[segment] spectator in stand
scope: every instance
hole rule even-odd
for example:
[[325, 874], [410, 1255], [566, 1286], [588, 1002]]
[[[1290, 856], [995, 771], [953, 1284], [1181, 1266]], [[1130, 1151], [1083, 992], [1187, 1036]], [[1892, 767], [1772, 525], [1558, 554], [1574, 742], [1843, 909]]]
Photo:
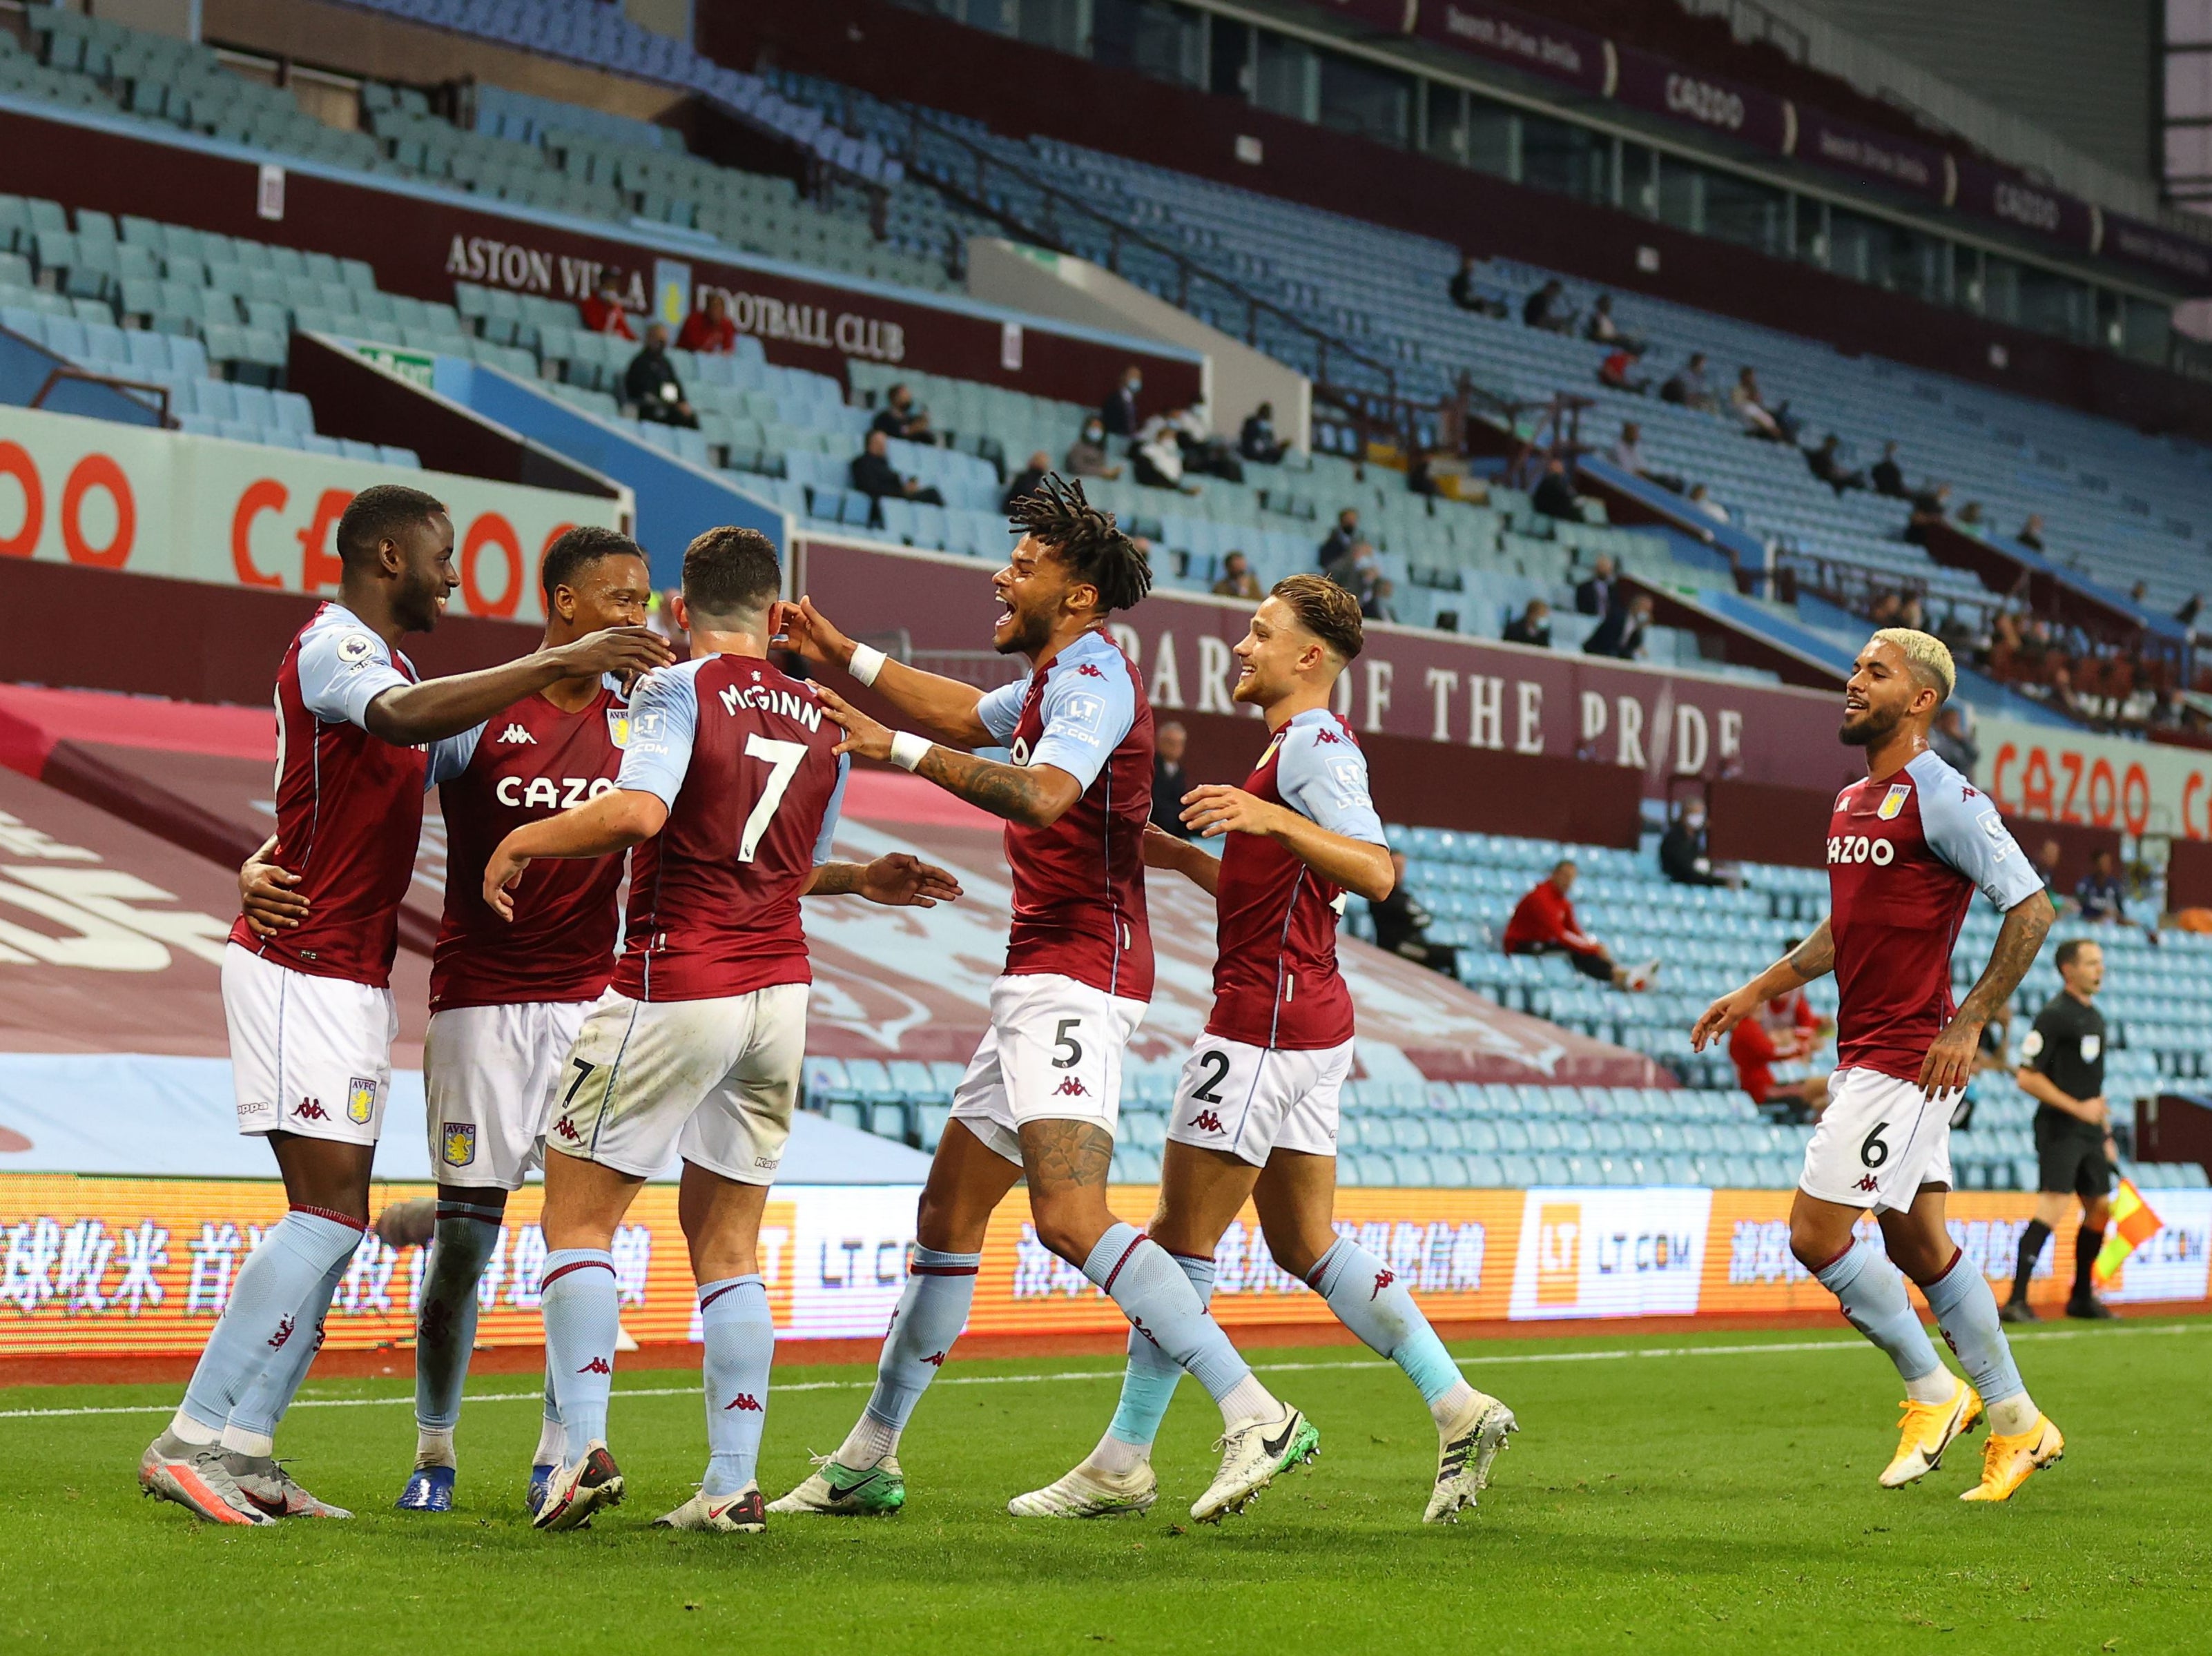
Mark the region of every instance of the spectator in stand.
[[2146, 604], [2149, 597], [2147, 581], [2139, 579], [2131, 585], [2129, 595], [2130, 603], [2139, 609]]
[[1231, 550], [1224, 557], [1220, 578], [1214, 582], [1211, 590], [1214, 595], [1256, 602], [1264, 597], [1264, 591], [1257, 577], [1251, 570], [1246, 555], [1242, 550]]
[[2194, 624], [2204, 608], [2205, 601], [2203, 593], [2194, 593], [2175, 611], [2175, 619], [2186, 628], [2194, 628]]
[[1925, 547], [1934, 529], [1946, 521], [1950, 488], [1948, 484], [1938, 484], [1913, 497], [1911, 512], [1901, 537], [1907, 543]]
[[1187, 840], [1194, 837], [1193, 831], [1182, 822], [1182, 798], [1192, 787], [1183, 764], [1188, 742], [1187, 728], [1181, 723], [1170, 720], [1159, 725], [1156, 729], [1154, 770], [1152, 792], [1151, 822], [1155, 828]]
[[1463, 253], [1460, 266], [1449, 284], [1449, 294], [1455, 306], [1463, 310], [1503, 319], [1509, 314], [1507, 306], [1495, 292], [1481, 285], [1476, 273], [1477, 262], [1474, 255]]
[[1328, 573], [1334, 564], [1347, 555], [1358, 538], [1358, 513], [1356, 508], [1346, 507], [1340, 511], [1335, 525], [1318, 548], [1317, 564], [1322, 573]]
[[1738, 381], [1729, 395], [1730, 408], [1750, 436], [1773, 442], [1789, 442], [1794, 440], [1786, 420], [1786, 406], [1779, 411], [1769, 408], [1753, 368], [1747, 364], [1740, 372]]
[[1002, 499], [1002, 510], [1010, 514], [1016, 502], [1035, 492], [1051, 469], [1051, 458], [1048, 452], [1040, 450], [1032, 453], [1024, 470], [1015, 476], [1007, 487]]
[[1449, 976], [1455, 975], [1457, 950], [1454, 946], [1430, 943], [1426, 939], [1427, 930], [1433, 923], [1433, 915], [1413, 897], [1407, 878], [1407, 859], [1402, 852], [1393, 851], [1391, 854], [1395, 876], [1390, 893], [1384, 899], [1368, 899], [1378, 947]]
[[1142, 387], [1142, 370], [1132, 364], [1124, 370], [1120, 382], [1105, 400], [1100, 410], [1100, 417], [1105, 432], [1111, 436], [1133, 439], [1139, 429], [1140, 422], [1137, 409], [1137, 397]]
[[[1741, 1021], [1730, 1035], [1729, 1052], [1741, 1086], [1759, 1110], [1771, 1119], [1800, 1125], [1816, 1119], [1826, 1104], [1828, 1076], [1809, 1074], [1793, 1080], [1778, 1080], [1773, 1071], [1778, 1065], [1800, 1064], [1818, 1049], [1822, 1024], [1802, 986], [1771, 1000], [1756, 1014]], [[1798, 947], [1802, 939], [1791, 939], [1784, 950], [1785, 957]]]
[[647, 327], [645, 343], [626, 368], [623, 385], [626, 400], [635, 405], [640, 420], [678, 427], [697, 428], [696, 414], [686, 399], [667, 351], [669, 336], [666, 325], [655, 321]]
[[1649, 377], [1636, 377], [1633, 371], [1640, 360], [1640, 352], [1628, 344], [1617, 347], [1602, 360], [1595, 373], [1599, 383], [1607, 388], [1636, 395], [1646, 395], [1650, 387]]
[[1512, 913], [1503, 938], [1504, 951], [1509, 955], [1563, 955], [1583, 975], [1624, 991], [1646, 990], [1660, 963], [1655, 960], [1631, 968], [1613, 962], [1605, 944], [1580, 929], [1569, 895], [1577, 877], [1577, 864], [1563, 858], [1547, 877], [1522, 898]]
[[1257, 464], [1271, 465], [1279, 464], [1289, 446], [1277, 439], [1273, 425], [1272, 403], [1263, 402], [1243, 422], [1239, 433], [1238, 451], [1243, 458]]
[[2041, 879], [2056, 907], [2063, 913], [2070, 900], [2059, 888], [2062, 849], [2057, 840], [2046, 838], [2037, 854], [2031, 860], [2032, 866]]
[[1659, 865], [1666, 877], [1675, 883], [1700, 887], [1733, 887], [1741, 882], [1726, 872], [1717, 870], [1710, 856], [1705, 809], [1702, 801], [1687, 800], [1662, 839], [1658, 851]]
[[2125, 923], [2124, 883], [2117, 870], [2113, 853], [2107, 849], [2096, 852], [2090, 871], [2075, 885], [2075, 898], [2083, 919], [2100, 923]]
[[1624, 348], [1639, 358], [1646, 350], [1644, 342], [1620, 330], [1613, 313], [1613, 296], [1609, 292], [1601, 294], [1595, 301], [1583, 331], [1585, 338], [1592, 343]]
[[1528, 295], [1522, 306], [1522, 320], [1529, 326], [1561, 334], [1571, 333], [1573, 328], [1573, 313], [1565, 308], [1563, 283], [1557, 278], [1551, 278]]
[[1235, 447], [1225, 440], [1212, 435], [1204, 403], [1170, 410], [1165, 418], [1182, 452], [1186, 472], [1217, 476], [1236, 483], [1243, 482], [1243, 463]]
[[943, 506], [941, 492], [897, 472], [888, 457], [889, 437], [880, 430], [872, 429], [866, 437], [864, 451], [852, 460], [849, 470], [851, 488], [876, 499], [902, 498], [921, 504]]
[[933, 445], [938, 440], [930, 428], [928, 414], [917, 404], [909, 388], [903, 382], [892, 385], [886, 392], [884, 404], [872, 422], [872, 428], [889, 437], [913, 442]]
[[1679, 494], [1684, 486], [1681, 477], [1654, 471], [1642, 446], [1640, 425], [1633, 421], [1623, 423], [1619, 439], [1610, 456], [1614, 464], [1635, 476]]
[[1362, 599], [1362, 611], [1364, 619], [1395, 624], [1398, 620], [1393, 602], [1395, 588], [1390, 579], [1378, 573], [1372, 584], [1371, 592]]
[[1610, 555], [1599, 555], [1593, 562], [1591, 574], [1577, 585], [1575, 591], [1577, 613], [1602, 616], [1609, 612], [1617, 585], [1617, 564]]
[[1094, 415], [1086, 421], [1079, 434], [1066, 453], [1063, 469], [1065, 475], [1073, 477], [1097, 477], [1110, 481], [1120, 478], [1123, 468], [1112, 461], [1106, 446], [1106, 431], [1102, 418]]
[[1884, 591], [1874, 598], [1869, 610], [1869, 620], [1876, 629], [1898, 626], [1903, 605], [1901, 596], [1894, 591]]
[[1583, 653], [1625, 660], [1639, 658], [1654, 612], [1654, 602], [1650, 593], [1639, 591], [1629, 596], [1616, 589], [1611, 609], [1584, 643]]
[[726, 298], [720, 289], [708, 289], [703, 304], [696, 307], [685, 321], [678, 338], [678, 348], [703, 355], [726, 355], [734, 353], [738, 331], [729, 313]]
[[1960, 708], [1955, 702], [1943, 709], [1929, 737], [1929, 748], [1960, 774], [1971, 778], [1978, 760], [1978, 746], [1966, 730]]
[[1713, 498], [1707, 485], [1701, 482], [1692, 487], [1686, 498], [1686, 504], [1696, 512], [1717, 524], [1725, 525], [1730, 521], [1729, 514], [1723, 505]]
[[1325, 569], [1328, 577], [1352, 593], [1359, 605], [1364, 617], [1376, 618], [1382, 596], [1382, 577], [1379, 560], [1371, 544], [1363, 539], [1355, 541], [1346, 555]]
[[1705, 412], [1716, 411], [1718, 404], [1706, 377], [1707, 359], [1702, 352], [1693, 352], [1680, 368], [1662, 385], [1660, 394], [1662, 401]]
[[635, 341], [636, 337], [630, 328], [617, 284], [611, 276], [602, 280], [596, 294], [581, 301], [579, 307], [584, 328], [588, 331], [607, 334], [626, 340]]
[[[2043, 535], [2044, 520], [2039, 513], [2032, 513], [2027, 519], [2015, 537], [2019, 543], [2039, 553], [2046, 549]], [[2138, 591], [2143, 590], [2138, 582]]]
[[1897, 458], [1899, 445], [1892, 439], [1884, 442], [1882, 455], [1871, 470], [1870, 481], [1875, 493], [1887, 498], [1909, 499], [1911, 495]]
[[1960, 509], [1954, 520], [1955, 525], [1961, 530], [1978, 538], [1986, 538], [1987, 528], [1981, 503], [1978, 500], [1970, 500]]
[[1184, 457], [1180, 429], [1170, 415], [1157, 415], [1147, 420], [1131, 451], [1135, 481], [1141, 485], [1194, 494], [1200, 491], [1197, 485], [1185, 483]]
[[1549, 604], [1542, 598], [1531, 598], [1521, 615], [1507, 621], [1503, 634], [1504, 641], [1549, 649], [1552, 642]]
[[1808, 467], [1815, 478], [1829, 485], [1838, 497], [1848, 490], [1864, 490], [1869, 485], [1864, 473], [1850, 470], [1841, 458], [1838, 435], [1832, 431], [1817, 446], [1805, 452]]
[[1545, 470], [1532, 495], [1532, 504], [1536, 511], [1551, 518], [1579, 523], [1583, 520], [1580, 498], [1575, 492], [1563, 458], [1555, 455], [1547, 462]]

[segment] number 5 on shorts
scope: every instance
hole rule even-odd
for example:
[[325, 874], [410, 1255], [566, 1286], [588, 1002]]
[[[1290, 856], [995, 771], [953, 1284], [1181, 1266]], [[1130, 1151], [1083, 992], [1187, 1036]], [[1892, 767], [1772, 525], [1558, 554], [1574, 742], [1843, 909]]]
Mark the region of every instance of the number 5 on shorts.
[[[1066, 1070], [1073, 1069], [1082, 1062], [1083, 1048], [1073, 1032], [1079, 1028], [1080, 1020], [1077, 1018], [1066, 1018], [1059, 1021], [1054, 1042], [1056, 1057], [1052, 1061], [1053, 1067]], [[1056, 1055], [1064, 1051], [1066, 1057]]]

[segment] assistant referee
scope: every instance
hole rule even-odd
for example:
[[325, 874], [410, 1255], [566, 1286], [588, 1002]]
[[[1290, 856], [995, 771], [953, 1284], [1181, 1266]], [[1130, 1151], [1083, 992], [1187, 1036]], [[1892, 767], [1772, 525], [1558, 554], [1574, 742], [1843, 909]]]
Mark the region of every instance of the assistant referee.
[[2093, 1293], [2092, 1271], [2107, 1224], [2115, 1155], [2109, 1135], [2109, 1108], [2102, 1095], [2106, 1025], [2093, 1002], [2105, 975], [2101, 947], [2093, 940], [2072, 939], [2059, 945], [2056, 957], [2063, 987], [2039, 1013], [2021, 1047], [2022, 1063], [2014, 1074], [2019, 1086], [2039, 1102], [2033, 1126], [2039, 1162], [2039, 1193], [2033, 1217], [2021, 1235], [2011, 1294], [2000, 1315], [2008, 1323], [2039, 1320], [2027, 1301], [2028, 1283], [2044, 1247], [2075, 1198], [2083, 1212], [2076, 1241], [2075, 1281], [2065, 1310], [2069, 1318], [2106, 1319], [2114, 1315]]

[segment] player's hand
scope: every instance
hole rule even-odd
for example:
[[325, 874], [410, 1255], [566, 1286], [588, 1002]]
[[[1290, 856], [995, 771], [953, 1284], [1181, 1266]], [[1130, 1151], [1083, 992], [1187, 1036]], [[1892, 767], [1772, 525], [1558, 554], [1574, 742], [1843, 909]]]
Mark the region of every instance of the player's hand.
[[2081, 1118], [2093, 1125], [2102, 1126], [2109, 1125], [2111, 1115], [2109, 1103], [2102, 1095], [2081, 1101]]
[[1284, 810], [1241, 789], [1225, 785], [1203, 785], [1183, 795], [1182, 822], [1205, 837], [1218, 837], [1234, 831], [1265, 834], [1277, 826]]
[[1693, 1052], [1701, 1052], [1710, 1045], [1726, 1037], [1736, 1025], [1759, 1010], [1760, 998], [1753, 992], [1752, 986], [1747, 985], [1713, 1002], [1694, 1024], [1691, 1035]]
[[483, 901], [502, 919], [511, 922], [514, 918], [513, 891], [532, 859], [526, 856], [517, 855], [509, 850], [512, 834], [493, 853], [487, 864], [483, 889]]
[[901, 852], [880, 856], [863, 867], [859, 891], [866, 899], [885, 906], [932, 907], [940, 901], [954, 901], [964, 894], [956, 877], [947, 870], [924, 863], [912, 854]]
[[1962, 1093], [1974, 1072], [1976, 1058], [1980, 1049], [1981, 1024], [1968, 1019], [1954, 1018], [1931, 1044], [1923, 1063], [1918, 1083], [1924, 1097], [1939, 1101], [1952, 1094]]
[[666, 640], [648, 628], [624, 626], [602, 629], [547, 652], [564, 677], [589, 679], [610, 673], [629, 682], [649, 670], [671, 664], [676, 658]]
[[239, 880], [243, 913], [252, 932], [265, 937], [298, 926], [309, 913], [309, 901], [294, 889], [303, 877], [262, 858], [258, 852], [240, 868]]
[[779, 602], [770, 628], [784, 639], [787, 646], [812, 664], [844, 668], [850, 663], [854, 643], [816, 610], [809, 597], [803, 595], [796, 603]]
[[816, 692], [828, 717], [848, 733], [833, 750], [839, 755], [853, 754], [879, 761], [888, 761], [891, 755], [892, 733], [889, 728], [853, 707], [835, 692], [817, 682]]

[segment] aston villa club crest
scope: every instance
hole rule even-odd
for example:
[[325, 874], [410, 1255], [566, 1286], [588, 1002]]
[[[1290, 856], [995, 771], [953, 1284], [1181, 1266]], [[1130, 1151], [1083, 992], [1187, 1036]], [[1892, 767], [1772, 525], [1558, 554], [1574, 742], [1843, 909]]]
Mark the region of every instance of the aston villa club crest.
[[457, 1168], [468, 1166], [472, 1162], [476, 1153], [477, 1128], [474, 1123], [447, 1122], [441, 1125], [441, 1159], [446, 1165]]
[[1899, 783], [1891, 785], [1877, 812], [1878, 818], [1884, 821], [1894, 820], [1899, 814], [1911, 791], [1910, 784]]
[[619, 750], [626, 750], [629, 744], [632, 733], [632, 718], [628, 707], [610, 707], [605, 713], [611, 742]]
[[377, 1082], [368, 1079], [353, 1078], [349, 1081], [346, 1109], [348, 1119], [357, 1125], [367, 1125], [373, 1119], [377, 1095]]

